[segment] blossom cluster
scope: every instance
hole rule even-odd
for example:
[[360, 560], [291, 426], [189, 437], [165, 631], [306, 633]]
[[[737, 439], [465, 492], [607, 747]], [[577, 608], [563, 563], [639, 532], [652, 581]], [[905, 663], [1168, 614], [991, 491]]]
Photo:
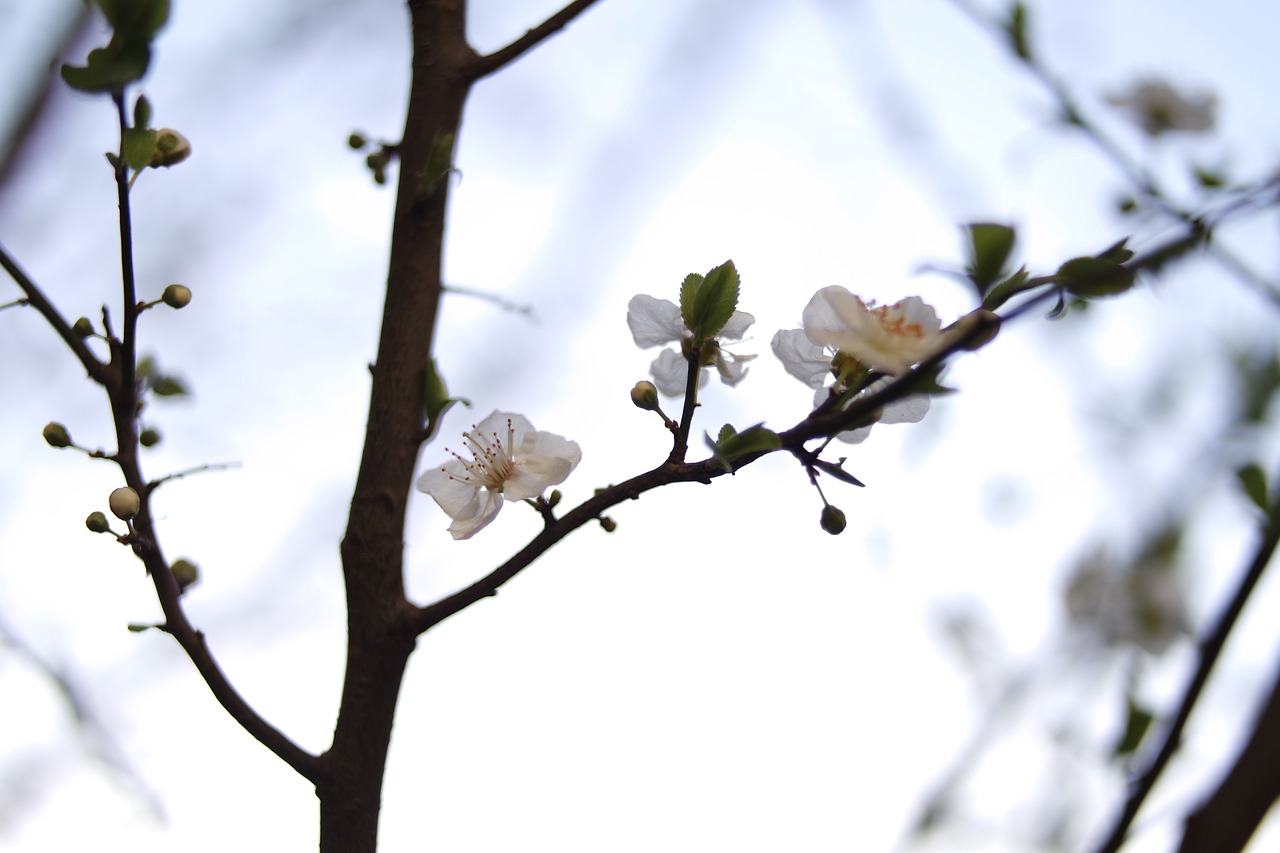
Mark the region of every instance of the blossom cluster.
[[[803, 311], [801, 328], [777, 331], [771, 348], [788, 373], [815, 391], [813, 406], [840, 412], [946, 348], [968, 327], [963, 321], [944, 330], [933, 308], [914, 295], [887, 306], [865, 300], [841, 286], [828, 286], [816, 292]], [[506, 502], [542, 500], [543, 491], [564, 481], [581, 461], [580, 446], [554, 433], [538, 432], [523, 415], [495, 411], [463, 434], [463, 452], [449, 450], [452, 458], [423, 474], [417, 484], [453, 519], [448, 531], [457, 539], [467, 539], [489, 524]], [[741, 341], [756, 318], [737, 309], [737, 272], [729, 262], [704, 276], [690, 275], [682, 288], [680, 304], [641, 293], [628, 303], [627, 322], [635, 343], [642, 348], [675, 345], [664, 349], [649, 367], [655, 384], [641, 383], [636, 389], [645, 390], [637, 405], [657, 410], [655, 390], [671, 398], [696, 392], [714, 368], [726, 385], [737, 386], [747, 374], [746, 363], [756, 356], [728, 353], [724, 343]], [[864, 440], [875, 423], [918, 423], [929, 410], [929, 396], [917, 394], [891, 401], [835, 437], [852, 444]]]

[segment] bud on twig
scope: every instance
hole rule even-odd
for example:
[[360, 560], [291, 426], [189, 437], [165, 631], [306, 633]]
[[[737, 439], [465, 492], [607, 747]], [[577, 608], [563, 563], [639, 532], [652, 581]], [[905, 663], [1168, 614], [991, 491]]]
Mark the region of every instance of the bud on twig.
[[644, 410], [659, 411], [658, 393], [655, 385], [648, 381], [639, 381], [631, 391], [631, 398], [635, 406]]
[[86, 317], [81, 317], [75, 321], [72, 327], [72, 331], [78, 336], [82, 338], [87, 338], [94, 334], [94, 329], [91, 321]]
[[192, 296], [192, 292], [188, 287], [178, 284], [169, 284], [163, 291], [161, 299], [167, 305], [175, 309], [181, 309], [190, 303]]
[[86, 519], [85, 525], [91, 532], [98, 533], [105, 533], [110, 532], [110, 526], [105, 514], [99, 511], [94, 511]]
[[837, 535], [843, 532], [847, 524], [845, 515], [841, 510], [834, 506], [827, 504], [823, 509], [821, 514], [820, 523], [823, 530], [833, 535]]
[[50, 422], [42, 429], [42, 434], [47, 443], [51, 446], [57, 448], [65, 448], [71, 446], [72, 442], [68, 432], [62, 424], [55, 422]]
[[197, 565], [187, 559], [178, 559], [171, 564], [170, 570], [178, 585], [180, 595], [199, 580], [199, 570]]
[[187, 159], [191, 153], [191, 146], [188, 140], [181, 134], [171, 129], [158, 129], [156, 138], [155, 149], [149, 164], [152, 168], [165, 167], [170, 167]]
[[110, 511], [120, 519], [128, 521], [137, 515], [141, 506], [140, 498], [137, 492], [129, 487], [120, 487], [111, 492], [108, 502]]

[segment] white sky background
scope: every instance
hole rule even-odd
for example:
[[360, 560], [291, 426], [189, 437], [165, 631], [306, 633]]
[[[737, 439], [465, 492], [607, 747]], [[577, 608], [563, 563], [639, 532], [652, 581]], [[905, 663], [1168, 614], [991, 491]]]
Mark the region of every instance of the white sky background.
[[[794, 462], [773, 457], [712, 485], [666, 488], [615, 510], [616, 534], [584, 528], [503, 590], [427, 634], [410, 668], [393, 741], [382, 818], [384, 850], [890, 850], [981, 719], [972, 688], [938, 628], [939, 615], [959, 608], [990, 624], [1011, 661], [1032, 661], [1061, 637], [1061, 578], [1099, 532], [1125, 541], [1133, 518], [1150, 524], [1186, 484], [1175, 468], [1216, 411], [1192, 406], [1183, 426], [1118, 463], [1098, 415], [1126, 416], [1133, 389], [1170, 355], [1208, 395], [1224, 383], [1221, 369], [1202, 363], [1228, 336], [1275, 335], [1275, 314], [1202, 262], [1066, 324], [1024, 319], [948, 376], [961, 389], [916, 426], [878, 426], [847, 465], [869, 488], [826, 487], [851, 522], [840, 538], [818, 529], [819, 500]], [[437, 354], [452, 390], [476, 403], [451, 415], [423, 464], [495, 407], [580, 442], [585, 460], [562, 489], [570, 504], [661, 461], [669, 441], [657, 418], [632, 408], [627, 393], [656, 353], [636, 350], [625, 325], [626, 300], [639, 291], [674, 299], [682, 276], [734, 258], [756, 326], [739, 351], [762, 354], [739, 388], [709, 387], [696, 429], [796, 422], [812, 398], [768, 353], [774, 331], [795, 326], [812, 291], [832, 283], [884, 301], [921, 293], [947, 322], [972, 307], [971, 296], [945, 277], [914, 274], [923, 262], [958, 262], [957, 222], [981, 218], [1019, 223], [1025, 260], [1039, 270], [1108, 245], [1135, 227], [1110, 214], [1118, 175], [1082, 141], [1049, 126], [1049, 102], [993, 41], [945, 1], [661, 4], [606, 0], [563, 34], [475, 90], [464, 123], [448, 240], [448, 280], [533, 304], [537, 323], [466, 296], [446, 297]], [[142, 176], [134, 193], [137, 257], [144, 293], [181, 280], [196, 292], [188, 310], [144, 315], [145, 346], [194, 387], [194, 399], [148, 410], [167, 440], [146, 462], [150, 474], [234, 459], [244, 467], [167, 484], [155, 499], [166, 553], [196, 559], [205, 574], [187, 607], [236, 685], [271, 721], [314, 751], [328, 744], [340, 687], [344, 629], [337, 547], [360, 448], [392, 201], [343, 144], [352, 128], [394, 139], [408, 83], [406, 17], [400, 3], [237, 3], [177, 3], [146, 86], [160, 124], [184, 131], [196, 152], [181, 168]], [[163, 824], [80, 753], [59, 697], [12, 654], [0, 659], [0, 782], [27, 777], [30, 798], [0, 815], [0, 843], [8, 849], [314, 850], [317, 808], [311, 788], [233, 725], [168, 638], [123, 629], [158, 617], [152, 589], [127, 551], [84, 531], [83, 520], [118, 483], [114, 468], [45, 446], [40, 427], [59, 419], [83, 445], [110, 441], [105, 403], [33, 311], [1, 313], [0, 614], [46, 655], [69, 666], [168, 815]], [[1276, 9], [1257, 3], [1083, 2], [1034, 7], [1035, 43], [1113, 133], [1172, 173], [1189, 151], [1249, 178], [1274, 168], [1280, 136], [1274, 104]], [[61, 92], [41, 147], [0, 197], [0, 237], [68, 315], [94, 317], [118, 279], [113, 185], [100, 153], [114, 147], [108, 103]], [[421, 494], [410, 505], [408, 559], [411, 594], [425, 602], [493, 568], [538, 530], [537, 515], [514, 504], [473, 541], [452, 542], [444, 515]], [[1247, 621], [1209, 712], [1193, 731], [1184, 777], [1162, 800], [1175, 817], [1209, 780], [1274, 660], [1275, 632], [1256, 618]], [[1149, 73], [1220, 93], [1220, 137], [1152, 150], [1102, 106], [1102, 95]], [[1193, 611], [1202, 625], [1253, 547], [1249, 516], [1222, 480], [1196, 483], [1214, 531], [1194, 537]], [[997, 760], [967, 808], [1013, 838], [1006, 847], [975, 831], [964, 850], [1024, 849], [1033, 791], [1053, 780], [1029, 734]], [[471, 38], [483, 52], [502, 45], [556, 9], [556, 2], [476, 2]], [[1273, 214], [1229, 238], [1266, 271], [1278, 267]], [[1119, 779], [1086, 773], [1095, 830], [1119, 801]], [[1152, 698], [1172, 696], [1191, 657], [1186, 646], [1155, 670]], [[18, 2], [0, 2], [0, 57], [16, 58]], [[1089, 705], [1103, 746], [1120, 699]], [[1089, 697], [1118, 687], [1115, 670], [1073, 682]], [[1157, 826], [1133, 850], [1165, 850], [1170, 835]], [[1274, 580], [1249, 612], [1275, 611]]]

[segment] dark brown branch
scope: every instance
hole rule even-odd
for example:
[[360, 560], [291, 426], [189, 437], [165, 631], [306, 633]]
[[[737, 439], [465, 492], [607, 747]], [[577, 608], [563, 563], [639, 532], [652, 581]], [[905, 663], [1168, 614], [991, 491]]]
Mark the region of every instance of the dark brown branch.
[[1178, 853], [1230, 853], [1243, 850], [1280, 794], [1280, 669], [1277, 670], [1270, 696], [1254, 721], [1251, 734], [1232, 767], [1211, 796], [1186, 818], [1184, 835]]
[[42, 315], [85, 368], [89, 376], [96, 382], [110, 388], [112, 375], [105, 364], [98, 359], [88, 347], [84, 339], [75, 333], [70, 326], [37, 285], [10, 255], [4, 247], [0, 244], [0, 265], [14, 280], [27, 297], [28, 303]]
[[1212, 628], [1201, 642], [1197, 666], [1182, 695], [1177, 712], [1167, 730], [1158, 750], [1146, 768], [1131, 782], [1129, 795], [1106, 838], [1097, 848], [1098, 853], [1116, 853], [1125, 842], [1130, 827], [1142, 805], [1180, 744], [1183, 731], [1197, 703], [1210, 674], [1220, 655], [1228, 637], [1245, 605], [1270, 561], [1280, 541], [1280, 496], [1270, 506], [1262, 537], [1251, 563], [1230, 600]]
[[474, 81], [493, 73], [508, 65], [552, 35], [565, 27], [579, 15], [597, 2], [597, 0], [575, 0], [565, 7], [508, 45], [494, 52], [476, 59], [466, 71]]

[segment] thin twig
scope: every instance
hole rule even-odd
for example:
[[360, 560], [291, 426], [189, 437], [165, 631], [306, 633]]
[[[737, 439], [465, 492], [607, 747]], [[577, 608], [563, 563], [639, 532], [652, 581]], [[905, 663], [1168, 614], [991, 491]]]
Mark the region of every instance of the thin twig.
[[478, 57], [471, 64], [468, 70], [471, 79], [476, 80], [491, 74], [506, 66], [572, 22], [575, 18], [594, 4], [598, 0], [575, 0], [565, 7], [505, 47], [487, 55]]
[[39, 287], [1, 244], [0, 246], [0, 264], [26, 295], [27, 302], [39, 312], [53, 328], [85, 368], [91, 378], [100, 384], [110, 388], [110, 374], [106, 365], [98, 359], [88, 347], [84, 339], [77, 335]]
[[1280, 542], [1280, 495], [1270, 507], [1260, 542], [1249, 567], [1230, 600], [1211, 629], [1201, 642], [1197, 666], [1182, 695], [1177, 712], [1157, 752], [1145, 770], [1132, 780], [1128, 797], [1106, 838], [1096, 849], [1098, 853], [1116, 853], [1125, 842], [1130, 827], [1142, 805], [1180, 744], [1183, 731], [1197, 703], [1210, 674], [1220, 655], [1228, 637]]

